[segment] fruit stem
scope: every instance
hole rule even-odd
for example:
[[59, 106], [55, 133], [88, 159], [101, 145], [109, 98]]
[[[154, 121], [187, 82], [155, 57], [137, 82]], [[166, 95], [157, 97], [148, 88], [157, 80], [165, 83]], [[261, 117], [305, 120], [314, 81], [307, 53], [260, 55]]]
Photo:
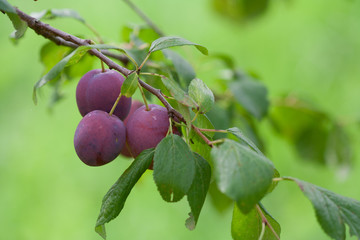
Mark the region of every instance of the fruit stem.
[[112, 108], [109, 113], [110, 117], [112, 115], [115, 110], [116, 107], [122, 95], [121, 91], [113, 106], [112, 107]]
[[100, 59], [101, 63], [102, 73], [106, 72], [105, 71], [105, 69], [104, 62], [101, 60]]
[[172, 121], [171, 117], [170, 119], [169, 117], [169, 127], [168, 131], [166, 135], [173, 134]]
[[141, 85], [140, 84], [138, 80], [138, 86], [140, 90], [142, 96], [146, 109], [146, 111], [149, 111], [150, 110], [148, 104], [143, 90]]

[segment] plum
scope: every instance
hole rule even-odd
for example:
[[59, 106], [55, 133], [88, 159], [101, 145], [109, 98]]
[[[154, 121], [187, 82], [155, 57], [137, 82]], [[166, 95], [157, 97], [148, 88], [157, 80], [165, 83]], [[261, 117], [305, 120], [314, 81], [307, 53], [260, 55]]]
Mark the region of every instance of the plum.
[[[101, 69], [96, 69], [88, 72], [81, 78], [77, 86], [76, 91], [76, 99], [79, 111], [82, 116], [84, 116], [88, 113], [94, 110], [101, 110], [109, 113], [118, 96], [120, 93], [122, 85], [124, 81], [124, 77], [118, 72], [114, 70], [107, 70], [103, 73]], [[122, 96], [113, 114], [117, 116], [122, 120], [125, 119], [129, 112], [131, 105], [131, 98], [127, 98]]]
[[[126, 127], [128, 120], [130, 117], [134, 112], [136, 110], [145, 104], [137, 100], [133, 100], [135, 101], [132, 101], [131, 107], [128, 115], [124, 120], [123, 122], [125, 126]], [[132, 156], [129, 150], [128, 149], [126, 142], [125, 145], [121, 152], [121, 155], [131, 158]]]
[[74, 141], [75, 150], [79, 158], [86, 164], [90, 166], [100, 166], [108, 163], [115, 159], [120, 153], [125, 144], [126, 136], [126, 129], [122, 121], [118, 117], [113, 115], [111, 116], [106, 112], [99, 110], [95, 110], [85, 115], [85, 116], [79, 123], [75, 132]]
[[[129, 118], [126, 127], [127, 140], [127, 145], [133, 157], [137, 157], [143, 150], [150, 148], [156, 147], [159, 142], [165, 137], [168, 131], [169, 127], [169, 120], [168, 113], [166, 108], [155, 104], [149, 104], [149, 110], [146, 110], [145, 106], [138, 108]], [[176, 128], [173, 128], [174, 133], [179, 134]]]
[[145, 105], [141, 102], [137, 100], [133, 100], [135, 101], [132, 101], [130, 110], [128, 115], [123, 121], [124, 125], [126, 126], [129, 119], [132, 114], [139, 108]]

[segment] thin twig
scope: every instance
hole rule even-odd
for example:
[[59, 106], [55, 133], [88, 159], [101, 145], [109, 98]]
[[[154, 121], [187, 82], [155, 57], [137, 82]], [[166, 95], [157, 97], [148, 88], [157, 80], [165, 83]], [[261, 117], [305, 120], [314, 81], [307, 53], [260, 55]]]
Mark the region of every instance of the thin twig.
[[183, 116], [170, 105], [165, 98], [162, 93], [160, 89], [157, 89], [148, 84], [143, 81], [139, 79], [139, 82], [141, 86], [154, 95], [160, 100], [167, 109], [170, 117], [177, 117], [178, 120], [182, 122], [186, 123], [186, 121]]
[[127, 65], [129, 61], [129, 60], [125, 55], [121, 55], [119, 54], [113, 53], [107, 50], [101, 50], [101, 54], [102, 53], [107, 56], [118, 60], [124, 64], [125, 65]]
[[211, 147], [213, 147], [213, 145], [211, 141], [198, 129], [200, 128], [198, 128], [192, 124], [191, 126], [196, 133], [205, 141], [205, 143]]
[[[91, 44], [91, 40], [82, 39], [62, 31], [52, 27], [48, 24], [43, 23], [37, 19], [30, 16], [20, 10], [16, 8], [17, 13], [21, 19], [27, 23], [30, 28], [34, 30], [37, 34], [41, 35], [51, 40], [57, 37], [61, 37], [64, 41], [72, 43], [80, 46], [84, 45], [85, 46]], [[170, 117], [176, 117], [180, 121], [186, 123], [186, 121], [182, 115], [171, 106], [163, 96], [160, 89], [157, 89], [139, 79], [139, 82], [141, 86], [154, 95], [162, 102], [167, 109]], [[111, 59], [107, 57], [101, 52], [95, 49], [91, 49], [89, 52], [104, 62], [110, 69], [114, 69], [120, 72], [126, 77], [132, 73], [132, 71], [115, 63]]]
[[147, 17], [143, 11], [139, 9], [136, 5], [129, 0], [123, 0], [128, 6], [144, 20], [160, 37], [165, 36], [165, 35], [156, 25], [151, 19]]
[[139, 81], [140, 80], [138, 76], [138, 86], [140, 90], [143, 100], [143, 101], [145, 105], [146, 111], [147, 111], [151, 110], [149, 109], [149, 105], [148, 104], [143, 90], [139, 82]]
[[[28, 24], [29, 28], [33, 29], [36, 33], [43, 36], [56, 43], [63, 45], [63, 44], [70, 47], [81, 46], [86, 46], [92, 44], [91, 40], [82, 39], [57, 29], [52, 27], [48, 24], [46, 24], [28, 15], [20, 10], [16, 8], [17, 13], [22, 20]], [[166, 108], [170, 117], [172, 118], [176, 117], [178, 121], [182, 122], [186, 124], [185, 118], [169, 104], [163, 95], [160, 89], [157, 89], [148, 84], [140, 79], [138, 79], [139, 84], [145, 89], [157, 97], [162, 103]], [[110, 69], [114, 69], [120, 72], [126, 77], [132, 73], [133, 71], [119, 65], [114, 62], [109, 58], [104, 55], [108, 52], [99, 51], [95, 49], [90, 49], [89, 53], [97, 57], [107, 65]], [[213, 145], [209, 139], [201, 132], [199, 128], [198, 128], [192, 124], [191, 126], [198, 135], [211, 147], [213, 147]]]

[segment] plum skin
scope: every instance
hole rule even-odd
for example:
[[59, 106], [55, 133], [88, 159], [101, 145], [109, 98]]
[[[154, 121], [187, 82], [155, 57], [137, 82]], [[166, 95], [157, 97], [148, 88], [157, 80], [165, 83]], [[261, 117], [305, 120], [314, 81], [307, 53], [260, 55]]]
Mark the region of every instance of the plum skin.
[[141, 102], [137, 100], [133, 100], [135, 101], [132, 101], [130, 110], [128, 115], [123, 121], [124, 125], [126, 126], [129, 119], [132, 114], [139, 108], [145, 105]]
[[126, 130], [124, 124], [118, 117], [113, 115], [111, 116], [106, 112], [99, 110], [95, 110], [85, 115], [85, 116], [79, 123], [75, 132], [74, 141], [75, 150], [81, 161], [90, 166], [101, 166], [110, 162], [116, 158], [120, 153], [125, 144], [126, 138]]
[[[126, 128], [126, 126], [128, 121], [131, 115], [139, 108], [144, 105], [143, 103], [137, 100], [133, 100], [131, 106], [128, 116], [123, 120], [123, 122]], [[121, 155], [131, 158], [132, 156], [128, 148], [126, 142], [125, 145], [121, 152]]]
[[[136, 158], [143, 150], [151, 148], [156, 147], [159, 142], [165, 137], [168, 131], [170, 125], [169, 120], [168, 113], [166, 108], [158, 105], [153, 104], [149, 104], [149, 110], [147, 111], [145, 105], [139, 108], [132, 114], [128, 120], [126, 127], [126, 139], [127, 145], [133, 157]], [[174, 133], [178, 134], [176, 128], [173, 128]]]
[[[88, 113], [94, 110], [101, 110], [109, 113], [112, 107], [120, 93], [122, 85], [124, 81], [124, 77], [118, 72], [114, 70], [107, 70], [103, 73], [101, 69], [95, 69], [88, 72], [82, 77], [78, 83], [76, 90], [76, 99], [79, 111], [82, 116], [84, 116]], [[129, 112], [131, 105], [131, 98], [127, 98], [122, 96], [113, 114], [117, 116], [122, 120], [125, 119]]]

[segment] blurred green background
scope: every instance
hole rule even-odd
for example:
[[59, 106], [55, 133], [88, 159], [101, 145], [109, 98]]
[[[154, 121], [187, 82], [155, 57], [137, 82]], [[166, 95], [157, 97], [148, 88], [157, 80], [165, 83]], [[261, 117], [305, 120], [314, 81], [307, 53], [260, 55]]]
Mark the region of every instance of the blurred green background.
[[[219, 15], [213, 10], [210, 0], [156, 1], [133, 0], [167, 35], [178, 35], [205, 46], [213, 53], [220, 52], [232, 55], [239, 66], [245, 70], [255, 71], [268, 87], [271, 100], [289, 91], [310, 100], [319, 108], [347, 124], [355, 149], [353, 166], [347, 174], [334, 167], [328, 168], [300, 160], [292, 146], [275, 134], [270, 128], [267, 119], [261, 123], [261, 134], [265, 139], [269, 156], [282, 175], [297, 177], [329, 189], [344, 196], [360, 199], [360, 155], [357, 147], [359, 143], [360, 95], [360, 2], [343, 0], [282, 0], [272, 1], [267, 12], [258, 19], [240, 24]], [[130, 160], [120, 159], [100, 168], [87, 167], [77, 158], [73, 146], [73, 135], [76, 127], [81, 118], [75, 103], [75, 80], [64, 89], [65, 98], [50, 113], [47, 107], [49, 94], [47, 87], [43, 89], [38, 106], [34, 106], [31, 98], [33, 85], [41, 76], [43, 68], [39, 61], [39, 49], [47, 41], [28, 30], [24, 39], [15, 47], [7, 37], [12, 31], [12, 25], [5, 15], [0, 15], [0, 216], [0, 239], [8, 240], [71, 239], [101, 239], [93, 230], [103, 196], [129, 164]], [[231, 208], [223, 213], [216, 212], [208, 198], [203, 208], [197, 228], [191, 232], [186, 229], [184, 224], [189, 208], [185, 199], [175, 204], [165, 203], [158, 194], [150, 172], [147, 172], [131, 193], [123, 211], [119, 217], [107, 225], [109, 239], [230, 239]], [[293, 183], [282, 182], [275, 191], [264, 199], [263, 203], [282, 226], [282, 239], [328, 239], [317, 223], [312, 206]], [[107, 39], [119, 41], [121, 26], [129, 22], [142, 22], [122, 1], [108, 0], [100, 2], [70, 1], [14, 1], [9, 2], [28, 13], [49, 8], [71, 8], [76, 10]], [[48, 22], [65, 31], [87, 35], [92, 34], [79, 23], [70, 19], [61, 19]], [[207, 66], [190, 59], [201, 76], [206, 76]]]

